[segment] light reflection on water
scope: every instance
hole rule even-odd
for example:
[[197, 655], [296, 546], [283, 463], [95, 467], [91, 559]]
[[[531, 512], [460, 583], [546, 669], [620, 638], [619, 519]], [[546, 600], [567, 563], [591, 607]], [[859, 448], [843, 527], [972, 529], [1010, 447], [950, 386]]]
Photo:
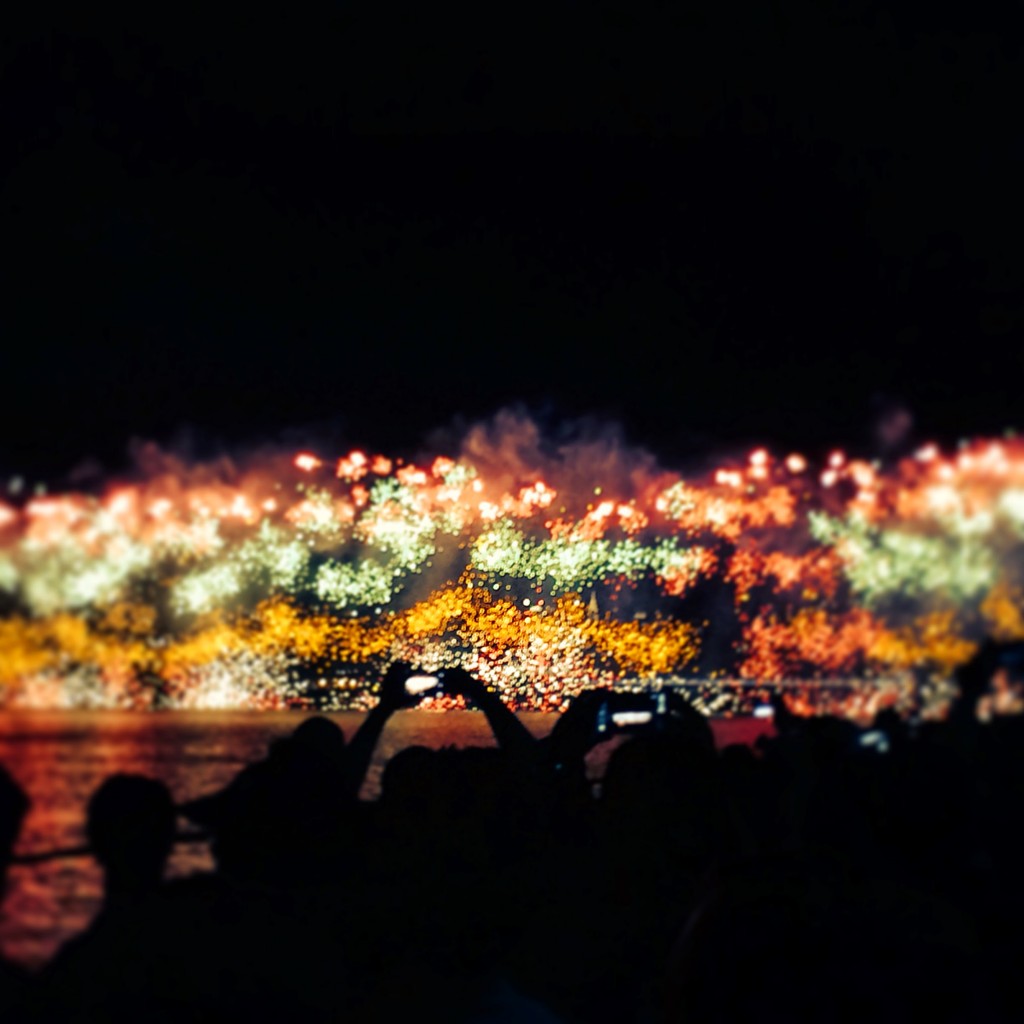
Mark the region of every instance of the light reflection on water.
[[[90, 796], [105, 778], [116, 772], [138, 773], [163, 780], [178, 803], [217, 790], [246, 765], [264, 757], [272, 741], [292, 732], [304, 714], [231, 711], [148, 713], [97, 711], [0, 713], [0, 760], [29, 796], [31, 804], [15, 853], [29, 853], [84, 845], [85, 807]], [[103, 876], [90, 856], [77, 856], [11, 867], [0, 922], [0, 947], [13, 959], [35, 966], [46, 960], [62, 941], [86, 927], [97, 909]], [[378, 794], [381, 769], [394, 752], [414, 743], [428, 746], [486, 744], [494, 742], [482, 713], [398, 712], [389, 723], [379, 743], [362, 795], [371, 799]], [[205, 844], [177, 845], [168, 868], [171, 875], [187, 874], [213, 866]], [[362, 713], [330, 714], [350, 738], [363, 717]], [[524, 715], [527, 725], [541, 735], [554, 723], [552, 715]]]
[[[90, 795], [106, 777], [116, 772], [138, 773], [163, 780], [179, 803], [220, 788], [247, 764], [264, 758], [272, 741], [290, 733], [306, 714], [279, 712], [211, 711], [152, 713], [100, 711], [30, 711], [0, 714], [0, 761], [28, 794], [31, 804], [15, 853], [28, 853], [84, 845], [84, 811]], [[34, 967], [44, 963], [61, 943], [87, 926], [96, 910], [101, 893], [101, 873], [90, 856], [78, 856], [11, 866], [0, 922], [0, 946], [7, 956]], [[381, 737], [362, 792], [364, 799], [377, 797], [382, 769], [394, 753], [415, 743], [430, 747], [488, 745], [494, 743], [484, 715], [473, 712], [435, 713], [403, 710], [392, 718]], [[187, 874], [213, 866], [204, 844], [183, 844], [176, 847], [168, 867], [171, 875]], [[771, 727], [750, 719], [712, 720], [719, 743], [748, 740]], [[547, 734], [558, 716], [524, 712], [521, 719], [536, 736]], [[351, 737], [364, 715], [353, 712], [328, 715]]]

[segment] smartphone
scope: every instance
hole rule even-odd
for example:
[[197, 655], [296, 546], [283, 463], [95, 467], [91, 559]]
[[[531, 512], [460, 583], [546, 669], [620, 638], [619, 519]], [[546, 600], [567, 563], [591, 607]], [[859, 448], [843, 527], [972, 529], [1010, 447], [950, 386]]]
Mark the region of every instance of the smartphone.
[[643, 733], [662, 729], [668, 717], [668, 694], [662, 690], [655, 693], [611, 693], [598, 707], [595, 719], [594, 730], [598, 737], [607, 738], [616, 733]]
[[642, 726], [650, 724], [653, 718], [653, 711], [649, 710], [620, 710], [612, 713], [611, 718], [615, 726], [621, 728], [626, 728]]
[[879, 730], [870, 730], [861, 734], [859, 738], [859, 744], [862, 748], [874, 750], [879, 753], [887, 753], [890, 748], [889, 736], [883, 731]]
[[408, 677], [405, 682], [405, 688], [407, 693], [411, 695], [423, 695], [440, 689], [441, 685], [441, 675], [420, 674], [416, 674]]

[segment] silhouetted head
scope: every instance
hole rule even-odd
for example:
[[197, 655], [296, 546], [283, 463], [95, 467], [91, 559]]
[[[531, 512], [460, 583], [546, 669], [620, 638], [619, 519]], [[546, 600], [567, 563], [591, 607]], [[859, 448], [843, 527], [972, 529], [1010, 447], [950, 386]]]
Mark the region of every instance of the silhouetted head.
[[159, 883], [174, 840], [176, 821], [175, 807], [169, 791], [163, 783], [143, 776], [117, 773], [105, 780], [89, 800], [87, 815], [87, 835], [96, 859], [105, 868], [108, 891], [152, 887]]
[[679, 854], [706, 855], [717, 850], [724, 838], [725, 806], [716, 754], [698, 742], [689, 742], [667, 733], [634, 737], [616, 749], [609, 760], [602, 787], [602, 815], [616, 842], [638, 843], [660, 835], [661, 841], [670, 842]]
[[306, 719], [298, 725], [291, 735], [292, 742], [302, 748], [330, 759], [340, 759], [345, 757], [346, 741], [344, 733], [340, 726], [329, 718], [317, 715]]
[[318, 871], [321, 877], [334, 871], [349, 842], [353, 800], [348, 791], [347, 757], [344, 733], [333, 721], [320, 715], [304, 720], [291, 734], [272, 743], [266, 758], [247, 766], [222, 790], [182, 804], [181, 814], [211, 831], [213, 841], [211, 849], [219, 871], [243, 884], [291, 885], [308, 883]]

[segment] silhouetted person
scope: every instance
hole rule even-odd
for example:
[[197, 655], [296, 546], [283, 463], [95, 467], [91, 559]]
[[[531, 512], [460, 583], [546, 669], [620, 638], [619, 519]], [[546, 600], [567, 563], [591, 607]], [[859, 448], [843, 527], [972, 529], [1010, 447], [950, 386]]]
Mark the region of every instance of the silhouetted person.
[[286, 888], [312, 880], [323, 881], [337, 875], [351, 828], [353, 806], [358, 783], [353, 781], [344, 734], [334, 722], [320, 715], [305, 720], [287, 737], [273, 742], [265, 759], [245, 767], [222, 791], [187, 802], [181, 812], [211, 833], [213, 853], [220, 872], [244, 884]]
[[86, 833], [95, 858], [104, 869], [105, 905], [124, 899], [131, 899], [155, 890], [162, 881], [164, 870], [174, 842], [176, 826], [176, 812], [170, 792], [164, 784], [156, 780], [137, 775], [117, 774], [106, 779], [90, 799], [87, 811]]
[[87, 809], [86, 831], [94, 857], [104, 871], [104, 898], [101, 908], [85, 932], [67, 941], [47, 965], [42, 977], [45, 986], [43, 1010], [47, 1019], [77, 1021], [128, 1020], [139, 1013], [150, 1013], [154, 996], [152, 963], [158, 958], [160, 909], [159, 890], [175, 836], [176, 812], [169, 790], [162, 782], [138, 775], [118, 774], [107, 778], [91, 796]]
[[[105, 903], [89, 929], [62, 947], [45, 972], [46, 1019], [88, 1022], [278, 1020], [293, 1014], [305, 1021], [330, 1020], [345, 997], [345, 972], [327, 924], [334, 924], [336, 902], [323, 885], [324, 860], [335, 852], [337, 787], [344, 769], [331, 761], [338, 742], [330, 728], [310, 724], [273, 748], [267, 760], [245, 770], [218, 798], [205, 801], [217, 852], [226, 869], [160, 882], [173, 836], [177, 812], [165, 787], [150, 780], [119, 775], [104, 782], [89, 802], [87, 831], [97, 859], [105, 869]], [[325, 839], [326, 850], [316, 848], [317, 838]]]
[[[380, 798], [374, 810], [372, 832], [358, 870], [357, 923], [350, 954], [358, 981], [360, 1018], [367, 1021], [411, 1020], [452, 1024], [507, 1020], [556, 1022], [554, 1014], [524, 990], [508, 959], [528, 922], [529, 894], [514, 882], [525, 866], [542, 862], [534, 853], [539, 825], [536, 814], [538, 743], [498, 695], [462, 669], [447, 669], [441, 683], [446, 694], [461, 697], [486, 715], [498, 747], [432, 750], [418, 745], [399, 752], [384, 766]], [[350, 744], [357, 765], [366, 763], [391, 714], [418, 703], [423, 694], [406, 690], [412, 667], [396, 663], [382, 679], [380, 704], [369, 714]]]
[[[29, 799], [4, 767], [0, 765], [0, 900], [3, 899], [6, 883], [7, 872], [24, 818], [29, 808]], [[29, 974], [17, 965], [0, 956], [0, 1020], [16, 1022], [25, 1019], [29, 1000], [33, 992], [32, 980]]]
[[319, 714], [303, 720], [290, 735], [272, 743], [265, 758], [246, 767], [222, 790], [183, 804], [182, 813], [210, 833], [215, 873], [174, 882], [169, 887], [184, 908], [177, 929], [203, 933], [182, 967], [193, 993], [184, 1001], [186, 1006], [200, 1005], [206, 1013], [242, 1013], [262, 1019], [294, 1013], [308, 1020], [330, 1020], [347, 1001], [348, 973], [344, 952], [349, 913], [346, 905], [351, 888], [351, 861], [362, 830], [345, 735], [337, 724]]
[[[642, 1021], [654, 1000], [653, 986], [680, 923], [691, 908], [696, 878], [727, 845], [726, 817], [719, 783], [714, 738], [707, 719], [674, 693], [651, 697], [594, 690], [580, 696], [559, 720], [545, 744], [554, 780], [566, 797], [565, 814], [576, 821], [572, 829], [562, 827], [550, 861], [568, 866], [548, 900], [557, 910], [533, 936], [535, 942], [547, 941], [559, 951], [558, 970], [550, 971], [551, 1003], [571, 1018], [593, 1022]], [[600, 767], [592, 754], [604, 746], [609, 752], [599, 786], [580, 783]], [[544, 964], [531, 968], [539, 975]]]

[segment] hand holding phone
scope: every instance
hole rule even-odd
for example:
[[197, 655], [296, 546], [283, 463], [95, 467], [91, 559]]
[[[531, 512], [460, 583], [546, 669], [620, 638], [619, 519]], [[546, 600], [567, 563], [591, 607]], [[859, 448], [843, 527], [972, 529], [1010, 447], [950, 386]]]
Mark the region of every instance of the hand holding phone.
[[479, 705], [486, 699], [487, 693], [485, 685], [463, 667], [455, 666], [444, 670], [439, 674], [442, 680], [444, 692], [452, 696], [461, 696], [470, 702]]
[[616, 733], [639, 733], [657, 729], [662, 725], [668, 712], [668, 697], [664, 692], [635, 694], [619, 693], [608, 693], [599, 706], [595, 718], [595, 733], [599, 736], [606, 736]]

